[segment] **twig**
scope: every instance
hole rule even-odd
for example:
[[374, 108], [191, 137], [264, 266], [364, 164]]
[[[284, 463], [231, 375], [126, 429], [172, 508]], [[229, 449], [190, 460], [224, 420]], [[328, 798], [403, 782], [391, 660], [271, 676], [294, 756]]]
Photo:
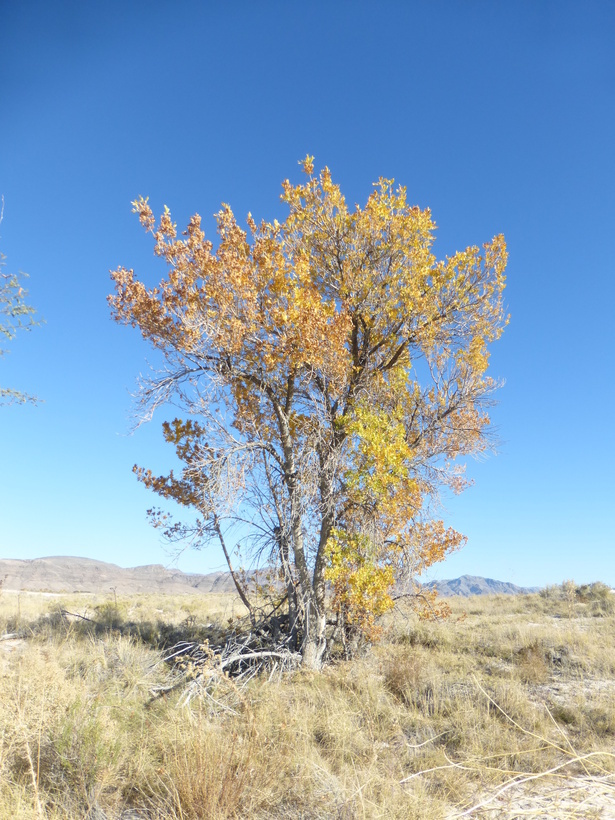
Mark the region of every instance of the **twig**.
[[87, 621], [96, 625], [100, 625], [98, 622], [83, 615], [77, 614], [64, 609], [60, 609], [62, 615], [67, 615], [78, 618], [82, 620]]
[[400, 785], [410, 781], [411, 780], [422, 775], [441, 770], [453, 768], [468, 768], [455, 763], [448, 763], [450, 764], [442, 765], [438, 766], [416, 772], [409, 776], [399, 781]]
[[479, 803], [460, 813], [453, 817], [458, 818], [468, 816], [477, 810], [491, 803], [511, 788], [552, 775], [569, 765], [575, 763], [580, 763], [593, 757], [604, 756], [615, 758], [615, 755], [607, 752], [591, 752], [584, 755], [578, 755], [546, 771], [520, 778], [513, 778], [495, 793]]
[[30, 745], [26, 737], [25, 739], [25, 744], [26, 754], [28, 761], [32, 784], [35, 796], [37, 807], [37, 812], [40, 817], [45, 818], [45, 813], [40, 799], [37, 775], [35, 770], [30, 748]]
[[[577, 755], [578, 753], [570, 741], [568, 737], [561, 727], [557, 723], [546, 703], [545, 702], [544, 707], [550, 719], [555, 727], [563, 737], [569, 747], [572, 754]], [[589, 776], [589, 772], [585, 766], [583, 765], [586, 775]]]
[[497, 710], [511, 723], [518, 729], [525, 734], [547, 743], [557, 750], [564, 754], [568, 754], [567, 750], [555, 743], [546, 739], [530, 730], [526, 729], [518, 723], [500, 707], [497, 703], [480, 684], [476, 678], [474, 678], [475, 683], [479, 689]]
[[419, 744], [414, 744], [406, 743], [406, 747], [413, 749], [418, 749], [433, 742], [438, 739], [450, 733], [453, 730], [447, 730]]

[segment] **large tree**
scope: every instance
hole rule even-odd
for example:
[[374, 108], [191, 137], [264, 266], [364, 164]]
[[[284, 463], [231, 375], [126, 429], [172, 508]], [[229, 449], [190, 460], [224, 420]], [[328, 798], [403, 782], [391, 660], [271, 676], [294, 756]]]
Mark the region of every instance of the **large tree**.
[[[316, 176], [311, 156], [303, 161], [304, 183], [283, 182], [282, 199], [290, 211], [284, 222], [255, 222], [250, 214], [244, 231], [226, 204], [217, 215], [218, 246], [206, 239], [196, 214], [180, 237], [167, 208], [157, 224], [146, 198], [132, 203], [145, 229], [154, 235], [154, 252], [168, 264], [168, 276], [151, 289], [123, 267], [112, 273], [116, 292], [109, 299], [115, 320], [137, 328], [162, 357], [162, 368], [140, 386], [143, 417], [170, 400], [184, 408], [186, 418], [163, 424], [165, 439], [174, 445], [183, 465], [180, 473], [157, 477], [144, 468], [135, 468], [139, 478], [158, 493], [196, 511], [196, 520], [172, 524], [159, 512], [157, 520], [172, 538], [191, 534], [200, 542], [216, 538], [223, 548], [241, 595], [252, 606], [240, 569], [253, 560], [274, 567], [286, 589], [289, 645], [301, 651], [305, 665], [318, 668], [327, 650], [328, 622], [335, 621], [340, 639], [374, 630], [375, 618], [392, 606], [394, 583], [410, 579], [460, 545], [464, 537], [433, 518], [434, 503], [443, 485], [459, 492], [466, 484], [457, 457], [480, 453], [489, 446], [488, 403], [497, 383], [487, 375], [488, 344], [499, 337], [506, 322], [502, 304], [506, 250], [502, 236], [439, 261], [432, 252], [434, 225], [430, 211], [408, 206], [405, 189], [381, 178], [363, 208], [350, 209], [327, 168]], [[230, 561], [234, 549], [241, 553], [237, 571]], [[229, 523], [239, 525], [229, 537]]]

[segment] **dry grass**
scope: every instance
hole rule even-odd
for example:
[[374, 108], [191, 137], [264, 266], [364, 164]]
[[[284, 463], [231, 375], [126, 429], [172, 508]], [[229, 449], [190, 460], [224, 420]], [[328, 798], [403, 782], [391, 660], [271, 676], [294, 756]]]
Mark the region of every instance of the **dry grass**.
[[[160, 648], [178, 634], [196, 639], [242, 613], [233, 596], [101, 598], [85, 596], [0, 595], [0, 634], [19, 632], [19, 637], [0, 642], [0, 818], [126, 819], [269, 818], [389, 818], [431, 820], [458, 817], [610, 817], [615, 799], [615, 621], [608, 598], [585, 588], [578, 596], [558, 587], [543, 595], [453, 600], [453, 617], [446, 623], [421, 623], [402, 611], [388, 621], [383, 642], [355, 661], [334, 663], [319, 675], [299, 672], [281, 681], [253, 680], [239, 692], [231, 681], [220, 680], [220, 690], [179, 709], [181, 691], [152, 702], [149, 690], [166, 683], [169, 672], [160, 662]], [[61, 608], [76, 615], [60, 616]]]

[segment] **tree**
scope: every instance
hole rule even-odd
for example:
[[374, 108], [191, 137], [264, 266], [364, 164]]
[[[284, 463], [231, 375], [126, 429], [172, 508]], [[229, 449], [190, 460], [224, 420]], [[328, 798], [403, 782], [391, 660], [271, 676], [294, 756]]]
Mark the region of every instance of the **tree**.
[[[26, 303], [27, 292], [23, 287], [20, 280], [24, 278], [26, 274], [6, 274], [1, 270], [5, 265], [5, 255], [0, 252], [0, 334], [10, 341], [14, 338], [19, 330], [29, 330], [39, 323], [33, 319], [34, 309]], [[21, 391], [0, 386], [0, 404], [36, 402], [36, 398]], [[0, 212], [0, 224], [3, 216], [4, 200]], [[6, 354], [6, 350], [0, 349], [0, 357]]]
[[315, 176], [311, 156], [301, 163], [307, 179], [296, 186], [285, 180], [281, 198], [290, 211], [284, 222], [257, 222], [248, 214], [246, 231], [239, 227], [228, 204], [217, 213], [218, 248], [205, 238], [198, 215], [193, 216], [180, 238], [167, 208], [157, 224], [146, 198], [132, 203], [144, 228], [154, 235], [154, 253], [168, 264], [169, 272], [157, 287], [149, 288], [123, 267], [112, 273], [116, 291], [109, 299], [114, 319], [137, 328], [162, 357], [164, 366], [140, 386], [141, 411], [147, 419], [157, 406], [172, 400], [186, 410], [186, 418], [163, 424], [164, 435], [183, 463], [181, 473], [159, 476], [135, 466], [138, 478], [161, 496], [197, 511], [195, 521], [172, 523], [159, 510], [151, 513], [170, 538], [192, 535], [199, 544], [213, 538], [220, 541], [241, 594], [250, 604], [245, 585], [231, 563], [228, 526], [239, 525], [232, 537], [242, 558], [273, 566], [285, 588], [288, 611], [288, 642], [301, 651], [305, 666], [319, 668], [332, 638], [327, 622], [335, 621], [337, 637], [346, 642], [375, 631], [377, 617], [392, 607], [396, 582], [410, 579], [463, 543], [463, 537], [431, 516], [441, 486], [460, 492], [467, 483], [456, 459], [489, 448], [488, 406], [497, 383], [487, 375], [488, 344], [499, 337], [506, 323], [502, 303], [506, 249], [502, 236], [439, 261], [432, 252], [434, 225], [430, 211], [408, 206], [405, 189], [381, 178], [363, 208], [350, 209], [327, 168]]

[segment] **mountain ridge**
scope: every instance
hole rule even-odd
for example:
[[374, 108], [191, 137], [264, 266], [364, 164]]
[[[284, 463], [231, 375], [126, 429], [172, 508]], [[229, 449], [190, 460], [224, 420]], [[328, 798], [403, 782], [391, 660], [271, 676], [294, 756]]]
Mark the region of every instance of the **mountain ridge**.
[[[27, 592], [73, 593], [77, 592], [100, 593], [112, 590], [118, 594], [160, 593], [165, 594], [195, 594], [226, 593], [236, 591], [229, 572], [221, 571], [203, 574], [186, 573], [178, 569], [170, 569], [160, 564], [150, 564], [129, 568], [123, 568], [111, 563], [96, 559], [67, 556], [50, 556], [36, 559], [0, 559], [0, 580], [5, 591]], [[435, 589], [442, 597], [490, 594], [525, 594], [537, 591], [538, 587], [526, 588], [507, 582], [464, 574], [460, 578], [428, 582], [423, 585], [428, 589]]]
[[37, 559], [0, 559], [0, 580], [4, 580], [3, 586], [5, 590], [62, 593], [86, 592], [99, 593], [113, 590], [119, 594], [155, 593], [174, 594], [229, 592], [235, 589], [229, 574], [221, 571], [206, 574], [186, 573], [178, 569], [169, 569], [160, 564], [152, 564], [129, 568], [123, 568], [113, 564], [95, 559], [66, 556], [51, 556]]
[[509, 582], [505, 582], [479, 576], [465, 575], [455, 579], [427, 582], [423, 586], [429, 589], [435, 589], [440, 596], [445, 597], [455, 596], [468, 597], [473, 595], [492, 594], [530, 594], [538, 591], [539, 587], [521, 587]]

